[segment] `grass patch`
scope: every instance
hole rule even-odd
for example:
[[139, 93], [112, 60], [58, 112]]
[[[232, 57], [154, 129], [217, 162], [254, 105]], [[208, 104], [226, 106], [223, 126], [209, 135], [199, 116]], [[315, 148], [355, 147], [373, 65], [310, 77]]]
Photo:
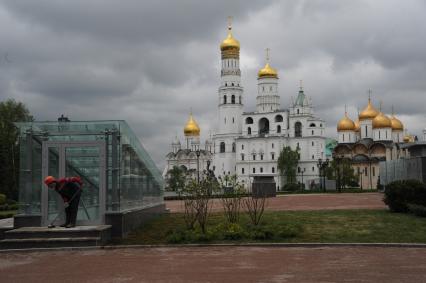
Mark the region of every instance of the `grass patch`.
[[127, 239], [120, 240], [119, 244], [158, 244], [181, 243], [243, 243], [247, 242], [308, 243], [373, 243], [377, 242], [390, 243], [426, 243], [426, 218], [421, 218], [408, 214], [392, 213], [386, 210], [328, 210], [326, 211], [291, 211], [265, 212], [262, 224], [258, 227], [251, 226], [246, 215], [242, 215], [239, 224], [227, 225], [222, 214], [213, 214], [210, 219], [206, 234], [202, 234], [199, 230], [188, 231], [185, 226], [182, 213], [166, 214], [152, 221], [129, 235]]

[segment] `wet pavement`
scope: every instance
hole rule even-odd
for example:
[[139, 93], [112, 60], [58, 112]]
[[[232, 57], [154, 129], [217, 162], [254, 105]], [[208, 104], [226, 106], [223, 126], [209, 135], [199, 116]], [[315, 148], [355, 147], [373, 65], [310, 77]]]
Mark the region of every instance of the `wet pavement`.
[[172, 247], [74, 251], [35, 252], [29, 253], [0, 253], [0, 282], [145, 282], [378, 282], [426, 282], [426, 248], [378, 247], [276, 247], [217, 247]]

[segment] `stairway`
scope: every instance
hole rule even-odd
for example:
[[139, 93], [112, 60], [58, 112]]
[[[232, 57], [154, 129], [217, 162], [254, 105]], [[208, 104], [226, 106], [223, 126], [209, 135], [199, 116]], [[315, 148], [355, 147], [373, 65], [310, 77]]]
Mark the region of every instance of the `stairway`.
[[3, 234], [5, 239], [0, 241], [0, 249], [21, 249], [44, 248], [73, 247], [102, 246], [111, 241], [111, 225], [99, 225], [97, 226], [79, 226], [72, 228], [67, 228], [57, 227], [53, 228], [41, 227], [24, 227], [7, 231]]

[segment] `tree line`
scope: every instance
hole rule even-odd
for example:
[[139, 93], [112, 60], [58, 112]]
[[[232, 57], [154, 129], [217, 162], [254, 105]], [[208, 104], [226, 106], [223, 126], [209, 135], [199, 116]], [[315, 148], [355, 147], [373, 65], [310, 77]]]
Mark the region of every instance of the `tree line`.
[[13, 98], [0, 102], [0, 194], [4, 195], [9, 199], [17, 200], [18, 198], [19, 162], [20, 153], [19, 134], [17, 127], [13, 124], [16, 122], [29, 122], [34, 120], [27, 107], [23, 103], [15, 101]]

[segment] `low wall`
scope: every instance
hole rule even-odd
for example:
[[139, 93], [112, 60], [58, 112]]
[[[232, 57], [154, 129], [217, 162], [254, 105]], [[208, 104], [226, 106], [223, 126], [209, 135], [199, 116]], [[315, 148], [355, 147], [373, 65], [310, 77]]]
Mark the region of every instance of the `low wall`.
[[136, 229], [154, 217], [163, 214], [165, 211], [165, 203], [159, 205], [147, 208], [141, 209], [137, 209], [120, 212], [110, 212], [106, 213], [105, 217], [105, 221], [107, 225], [112, 225], [112, 238], [123, 238], [127, 237], [129, 232]]

